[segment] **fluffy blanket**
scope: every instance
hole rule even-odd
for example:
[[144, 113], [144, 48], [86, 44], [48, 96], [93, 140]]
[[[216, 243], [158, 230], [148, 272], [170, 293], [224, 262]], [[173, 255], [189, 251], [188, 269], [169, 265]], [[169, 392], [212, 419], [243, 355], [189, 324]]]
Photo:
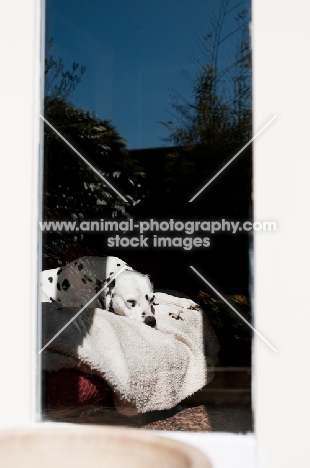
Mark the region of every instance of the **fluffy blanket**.
[[[115, 406], [122, 413], [128, 415], [172, 408], [185, 398], [201, 388], [207, 383], [206, 357], [204, 350], [205, 329], [202, 310], [190, 300], [181, 299], [182, 307], [178, 298], [164, 293], [156, 293], [156, 319], [157, 325], [156, 329], [126, 317], [117, 315], [101, 309], [85, 309], [42, 353], [43, 370], [51, 372], [66, 368], [71, 368], [102, 377], [111, 387], [115, 396]], [[75, 308], [59, 308], [56, 303], [44, 303], [43, 308], [43, 338], [42, 343], [43, 347], [79, 310]], [[177, 320], [166, 314], [175, 311], [181, 318]]]

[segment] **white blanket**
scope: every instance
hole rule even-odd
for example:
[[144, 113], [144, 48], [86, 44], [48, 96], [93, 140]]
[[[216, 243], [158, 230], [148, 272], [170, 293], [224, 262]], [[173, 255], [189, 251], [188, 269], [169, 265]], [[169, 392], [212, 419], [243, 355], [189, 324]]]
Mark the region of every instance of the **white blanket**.
[[[101, 309], [86, 309], [42, 352], [43, 369], [51, 372], [66, 368], [73, 368], [101, 376], [112, 387], [115, 397], [115, 404], [119, 411], [127, 415], [172, 408], [185, 398], [203, 387], [207, 381], [206, 357], [204, 351], [204, 340], [203, 311], [197, 306], [193, 309], [193, 301], [182, 299], [182, 319], [177, 320], [167, 315], [167, 309], [180, 313], [180, 305], [174, 305], [178, 298], [162, 293], [156, 293], [156, 319], [157, 325], [156, 329], [126, 317], [117, 315]], [[58, 309], [56, 303], [45, 303], [43, 307], [43, 347], [79, 310], [71, 308]]]

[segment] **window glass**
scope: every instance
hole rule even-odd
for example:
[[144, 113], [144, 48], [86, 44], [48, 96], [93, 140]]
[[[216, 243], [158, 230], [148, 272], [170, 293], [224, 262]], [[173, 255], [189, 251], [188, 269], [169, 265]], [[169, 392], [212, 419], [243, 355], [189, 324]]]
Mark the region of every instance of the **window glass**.
[[41, 117], [44, 130], [42, 241], [42, 416], [44, 420], [121, 425], [153, 429], [201, 431], [249, 432], [253, 430], [251, 404], [252, 288], [251, 265], [252, 231], [265, 228], [261, 225], [252, 225], [252, 150], [251, 51], [249, 34], [250, 2], [193, 0], [141, 2], [136, 0], [46, 0], [44, 113]]

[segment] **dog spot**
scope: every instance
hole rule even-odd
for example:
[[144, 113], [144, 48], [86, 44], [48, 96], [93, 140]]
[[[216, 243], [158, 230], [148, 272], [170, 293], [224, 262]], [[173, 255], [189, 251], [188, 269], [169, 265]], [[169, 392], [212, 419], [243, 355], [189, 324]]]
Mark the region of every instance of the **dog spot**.
[[115, 287], [115, 279], [113, 279], [109, 284], [109, 288], [111, 289]]
[[151, 316], [148, 316], [144, 321], [145, 324], [153, 328], [156, 326], [156, 321], [155, 317]]
[[110, 271], [109, 276], [111, 276], [115, 273], [113, 272], [111, 272]]
[[150, 302], [153, 302], [155, 298], [155, 295], [153, 295], [153, 296], [150, 300]]
[[80, 270], [80, 271], [84, 268], [83, 264], [80, 263], [78, 266], [78, 270]]
[[82, 277], [82, 281], [85, 285], [87, 283], [85, 279], [83, 278]]
[[51, 277], [49, 277], [48, 280], [51, 284], [53, 282], [53, 278]]
[[105, 307], [105, 302], [104, 297], [100, 297], [99, 300], [99, 301], [101, 304], [104, 309]]
[[60, 285], [59, 281], [58, 283], [57, 281], [57, 289], [60, 291], [61, 290]]
[[118, 267], [122, 265], [121, 264], [117, 264]]
[[69, 279], [65, 279], [62, 283], [62, 288], [65, 292], [66, 291], [70, 288], [70, 284], [68, 280]]
[[55, 299], [54, 300], [51, 296], [50, 298], [51, 302], [56, 302]]
[[60, 269], [57, 271], [57, 275], [58, 275], [64, 270]]
[[84, 277], [87, 281], [92, 282], [93, 282], [91, 278], [90, 278], [86, 275], [84, 273]]
[[146, 300], [148, 301], [148, 295], [145, 295]]

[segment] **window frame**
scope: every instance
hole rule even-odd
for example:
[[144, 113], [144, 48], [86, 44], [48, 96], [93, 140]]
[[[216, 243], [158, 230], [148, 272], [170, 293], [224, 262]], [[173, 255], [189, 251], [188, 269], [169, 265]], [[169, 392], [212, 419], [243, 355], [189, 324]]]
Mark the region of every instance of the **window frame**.
[[[252, 7], [253, 26], [252, 33], [254, 52], [254, 133], [259, 130], [274, 114], [278, 114], [278, 120], [256, 140], [254, 147], [254, 211], [256, 219], [278, 218], [279, 231], [275, 234], [255, 233], [254, 283], [255, 287], [255, 325], [280, 351], [275, 355], [260, 339], [254, 336], [254, 366], [253, 393], [255, 424], [255, 443], [253, 437], [251, 449], [252, 455], [256, 444], [256, 456], [259, 466], [269, 467], [298, 465], [306, 466], [307, 429], [310, 412], [309, 405], [304, 406], [302, 398], [295, 400], [293, 410], [288, 404], [294, 391], [294, 383], [284, 379], [285, 371], [292, 366], [296, 375], [300, 375], [301, 397], [304, 393], [303, 361], [294, 359], [287, 348], [286, 336], [290, 336], [290, 348], [302, 352], [300, 342], [306, 338], [308, 316], [303, 316], [298, 335], [291, 336], [292, 323], [281, 318], [290, 317], [292, 302], [281, 292], [291, 285], [292, 275], [285, 275], [283, 258], [292, 271], [298, 271], [299, 290], [293, 307], [303, 308], [307, 302], [307, 269], [298, 262], [301, 255], [305, 265], [309, 264], [310, 255], [306, 236], [291, 238], [286, 230], [288, 223], [302, 223], [303, 229], [310, 229], [309, 217], [305, 220], [310, 170], [305, 149], [308, 145], [306, 124], [301, 120], [298, 134], [291, 131], [294, 123], [289, 117], [290, 113], [298, 118], [306, 106], [304, 91], [309, 71], [305, 64], [309, 10], [308, 0], [300, 0], [293, 12], [288, 2], [255, 0]], [[4, 333], [0, 342], [3, 375], [7, 384], [1, 386], [0, 411], [0, 428], [26, 426], [39, 423], [38, 386], [38, 327], [36, 314], [38, 257], [38, 223], [40, 210], [39, 175], [40, 105], [42, 97], [39, 92], [41, 69], [42, 19], [44, 15], [44, 2], [39, 0], [16, 0], [2, 5], [0, 33], [4, 50], [4, 69], [8, 71], [2, 74], [1, 98], [5, 129], [2, 140], [2, 148], [6, 157], [5, 168], [1, 173], [0, 191], [2, 196], [2, 218], [5, 222], [2, 227], [3, 265], [1, 273], [3, 288], [2, 304], [4, 312]], [[221, 441], [214, 450], [224, 452], [230, 445], [229, 438], [222, 434], [171, 434], [191, 443], [212, 447], [212, 439]], [[249, 447], [249, 436], [238, 436], [238, 444], [228, 452], [242, 454], [242, 447]], [[290, 152], [294, 147], [301, 162], [299, 166], [286, 164], [283, 155], [292, 158]], [[298, 181], [298, 191], [288, 191], [287, 183], [293, 178]], [[294, 27], [295, 41], [287, 34], [286, 25]], [[289, 99], [287, 91], [294, 82], [294, 99]], [[12, 179], [19, 190], [19, 197], [12, 191]], [[225, 467], [227, 463], [218, 461], [216, 467]], [[294, 80], [297, 75], [301, 82], [298, 86]], [[293, 426], [295, 431], [293, 440], [290, 430]], [[292, 52], [288, 63], [287, 50]], [[291, 213], [287, 221], [287, 206]], [[279, 54], [275, 58], [275, 46]], [[273, 188], [276, 179], [277, 191]]]

